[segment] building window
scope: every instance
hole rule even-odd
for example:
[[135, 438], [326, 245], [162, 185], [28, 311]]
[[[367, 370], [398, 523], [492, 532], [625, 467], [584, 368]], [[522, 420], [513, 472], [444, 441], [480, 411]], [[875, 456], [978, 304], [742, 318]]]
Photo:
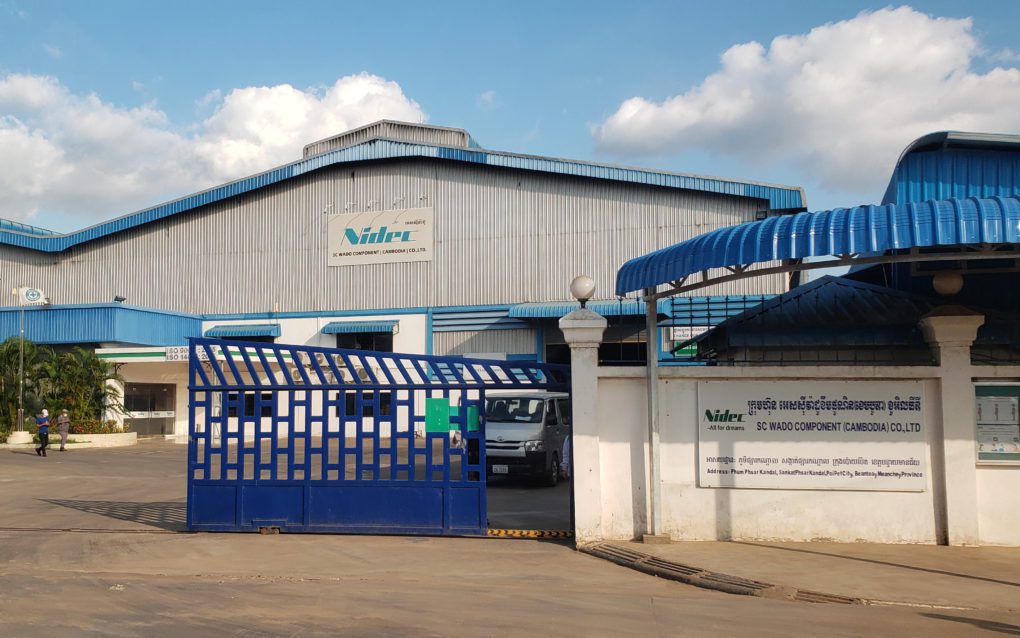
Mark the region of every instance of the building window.
[[342, 333], [336, 335], [336, 339], [337, 348], [364, 350], [380, 352], [393, 352], [393, 333]]
[[[392, 392], [380, 392], [379, 397], [379, 414], [377, 415], [373, 412], [374, 405], [373, 401], [375, 392], [370, 391], [362, 392], [362, 417], [385, 416], [390, 416], [392, 413]], [[336, 413], [338, 417], [347, 416], [356, 416], [356, 392], [346, 392], [344, 396], [343, 412], [340, 411], [340, 406], [337, 406]]]
[[[256, 393], [247, 391], [244, 395], [242, 410], [243, 416], [248, 417], [255, 416], [256, 408]], [[261, 393], [262, 404], [260, 417], [265, 418], [273, 416], [273, 407], [274, 397], [273, 393]], [[228, 405], [227, 416], [230, 418], [238, 418], [238, 393], [228, 393]]]

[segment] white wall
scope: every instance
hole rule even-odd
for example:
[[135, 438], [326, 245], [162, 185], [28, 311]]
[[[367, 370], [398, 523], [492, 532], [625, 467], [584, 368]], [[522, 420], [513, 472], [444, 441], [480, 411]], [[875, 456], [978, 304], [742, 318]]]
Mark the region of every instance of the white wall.
[[978, 506], [978, 522], [981, 544], [1020, 546], [1020, 478], [1020, 465], [998, 466], [984, 465], [977, 468]]
[[[660, 370], [660, 397], [661, 469], [663, 512], [662, 531], [676, 540], [812, 540], [935, 543], [935, 513], [931, 485], [930, 439], [928, 448], [928, 489], [924, 492], [896, 492], [708, 488], [698, 488], [697, 447], [698, 435], [697, 384], [705, 369], [679, 368]], [[604, 368], [600, 370], [598, 406], [602, 477], [603, 532], [607, 538], [626, 539], [637, 537], [644, 533], [647, 508], [647, 425], [644, 369]], [[737, 379], [769, 380], [764, 369], [734, 368], [724, 371]], [[933, 415], [935, 380], [925, 380], [925, 414]], [[801, 369], [800, 374], [818, 380], [832, 374], [832, 368]], [[927, 428], [929, 438], [934, 428]]]

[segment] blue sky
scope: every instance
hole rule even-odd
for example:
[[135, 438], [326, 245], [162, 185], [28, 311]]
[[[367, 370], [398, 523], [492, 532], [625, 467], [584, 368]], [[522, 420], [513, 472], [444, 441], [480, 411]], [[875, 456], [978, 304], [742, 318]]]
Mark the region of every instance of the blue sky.
[[898, 151], [921, 133], [945, 128], [1020, 133], [1020, 36], [1020, 2], [916, 2], [909, 5], [836, 2], [381, 2], [372, 4], [340, 2], [39, 2], [0, 0], [0, 216], [65, 232], [299, 158], [304, 143], [384, 117], [466, 128], [485, 148], [804, 186], [812, 210], [879, 201]]

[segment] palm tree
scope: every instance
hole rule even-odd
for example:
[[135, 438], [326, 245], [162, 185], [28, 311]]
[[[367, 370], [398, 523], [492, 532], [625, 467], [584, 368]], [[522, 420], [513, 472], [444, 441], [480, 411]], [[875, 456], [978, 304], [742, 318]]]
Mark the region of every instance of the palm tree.
[[40, 371], [45, 379], [45, 404], [55, 413], [66, 408], [73, 422], [100, 421], [105, 410], [122, 411], [119, 391], [107, 381], [114, 380], [123, 383], [123, 379], [116, 371], [115, 366], [99, 358], [95, 353], [77, 346], [72, 350], [50, 357], [41, 367]]
[[[0, 428], [13, 430], [16, 425], [19, 396], [19, 379], [20, 337], [11, 337], [0, 344]], [[36, 346], [33, 342], [24, 340], [24, 403], [25, 413], [30, 415], [42, 406], [40, 394], [40, 365], [53, 354], [49, 349]]]

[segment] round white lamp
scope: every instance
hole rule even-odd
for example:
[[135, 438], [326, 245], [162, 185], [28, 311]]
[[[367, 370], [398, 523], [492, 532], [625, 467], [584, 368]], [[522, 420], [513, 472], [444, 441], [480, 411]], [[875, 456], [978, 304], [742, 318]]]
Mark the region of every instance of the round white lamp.
[[933, 287], [938, 294], [945, 296], [952, 296], [957, 294], [962, 290], [964, 283], [964, 277], [958, 272], [941, 272], [934, 275], [932, 282]]
[[590, 277], [585, 275], [581, 275], [574, 278], [570, 285], [570, 292], [580, 303], [581, 308], [585, 308], [587, 302], [593, 295], [595, 288], [595, 281]]

